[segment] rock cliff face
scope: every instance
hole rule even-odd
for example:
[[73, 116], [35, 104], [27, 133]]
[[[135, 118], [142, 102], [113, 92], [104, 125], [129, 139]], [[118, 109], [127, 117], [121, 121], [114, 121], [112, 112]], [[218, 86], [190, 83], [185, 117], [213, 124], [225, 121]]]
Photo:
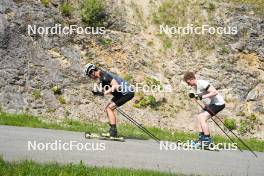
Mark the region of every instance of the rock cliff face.
[[[244, 4], [227, 2], [193, 1], [179, 1], [175, 7], [174, 1], [151, 0], [141, 1], [124, 0], [114, 1], [107, 0], [103, 15], [107, 16], [107, 20], [103, 24], [106, 28], [106, 33], [102, 35], [73, 34], [69, 35], [28, 35], [28, 25], [51, 27], [57, 24], [64, 26], [72, 24], [82, 26], [80, 5], [82, 1], [68, 1], [74, 8], [69, 15], [65, 16], [61, 11], [60, 7], [63, 1], [51, 0], [46, 4], [40, 1], [4, 0], [0, 2], [0, 100], [1, 106], [4, 111], [15, 113], [29, 113], [41, 116], [50, 120], [58, 120], [69, 117], [81, 120], [94, 120], [106, 121], [104, 107], [108, 102], [97, 97], [93, 97], [90, 91], [94, 82], [83, 77], [82, 70], [85, 63], [92, 62], [105, 69], [121, 75], [133, 83], [158, 84], [164, 85], [169, 83], [174, 91], [170, 93], [143, 93], [145, 97], [154, 96], [154, 102], [141, 106], [134, 106], [145, 100], [139, 92], [133, 101], [123, 106], [124, 110], [143, 123], [166, 128], [189, 131], [195, 130], [195, 114], [200, 111], [187, 97], [188, 88], [182, 81], [184, 71], [191, 70], [197, 72], [198, 77], [210, 80], [225, 98], [227, 105], [226, 109], [219, 114], [223, 118], [234, 118], [237, 124], [237, 132], [251, 137], [264, 138], [263, 129], [264, 113], [264, 20], [263, 6], [252, 4]], [[169, 35], [161, 34], [159, 25], [184, 26], [191, 23], [196, 25], [209, 24], [213, 26], [225, 26], [236, 27], [238, 32], [234, 35]], [[212, 132], [219, 133], [212, 123]]]

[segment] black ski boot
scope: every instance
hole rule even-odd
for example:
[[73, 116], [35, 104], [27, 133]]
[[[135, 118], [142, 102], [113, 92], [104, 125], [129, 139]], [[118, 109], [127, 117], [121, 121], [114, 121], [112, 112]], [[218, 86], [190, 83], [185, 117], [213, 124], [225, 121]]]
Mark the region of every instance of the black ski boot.
[[117, 132], [116, 124], [110, 124], [110, 126], [109, 133], [110, 137], [118, 137]]

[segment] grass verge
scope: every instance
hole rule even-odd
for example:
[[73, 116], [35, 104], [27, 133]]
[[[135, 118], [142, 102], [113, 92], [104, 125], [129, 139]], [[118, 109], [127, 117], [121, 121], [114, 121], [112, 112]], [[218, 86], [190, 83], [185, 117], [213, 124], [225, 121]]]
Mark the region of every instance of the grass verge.
[[85, 165], [81, 162], [78, 164], [73, 164], [61, 165], [57, 163], [53, 163], [41, 164], [31, 161], [25, 160], [26, 161], [14, 162], [8, 162], [4, 161], [2, 157], [0, 157], [0, 175], [5, 176], [11, 176], [15, 175], [24, 176], [34, 175], [43, 176], [53, 176], [57, 175], [66, 176], [93, 176], [97, 175], [104, 176], [120, 176], [124, 175], [131, 176], [142, 176], [146, 175], [155, 176], [179, 176], [179, 174], [172, 174], [154, 171], [144, 170], [125, 169], [121, 169], [101, 167], [90, 167]]
[[[2, 112], [0, 115], [0, 125], [4, 125], [21, 126], [37, 128], [55, 129], [72, 131], [89, 132], [93, 132], [98, 133], [106, 131], [108, 128], [108, 124], [96, 122], [95, 121], [85, 122], [67, 119], [60, 123], [51, 123], [43, 122], [40, 118], [31, 115], [23, 114], [11, 114]], [[189, 133], [177, 131], [171, 131], [167, 129], [163, 129], [155, 127], [148, 127], [146, 128], [162, 140], [167, 141], [185, 141], [195, 139], [197, 138], [197, 134], [193, 133]], [[149, 137], [137, 128], [130, 124], [118, 124], [118, 128], [120, 136], [124, 136], [125, 138], [144, 139], [149, 139]], [[255, 139], [243, 139], [252, 149], [252, 150], [257, 151], [264, 152], [264, 141]], [[214, 143], [230, 143], [229, 139], [218, 135], [213, 136]], [[235, 140], [239, 145], [243, 149], [247, 149], [242, 145], [236, 140]]]

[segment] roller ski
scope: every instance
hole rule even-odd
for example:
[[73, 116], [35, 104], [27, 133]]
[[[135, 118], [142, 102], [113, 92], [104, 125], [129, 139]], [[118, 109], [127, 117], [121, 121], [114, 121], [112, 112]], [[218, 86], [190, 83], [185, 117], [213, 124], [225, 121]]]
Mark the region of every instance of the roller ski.
[[108, 133], [100, 133], [102, 134], [94, 133], [86, 132], [85, 134], [85, 138], [88, 139], [92, 139], [107, 140], [111, 140], [116, 141], [125, 142], [125, 139], [122, 137], [115, 136], [114, 138], [114, 136], [110, 136], [110, 134]]
[[110, 127], [109, 132], [105, 133], [98, 134], [96, 133], [92, 133], [86, 132], [85, 134], [85, 138], [89, 139], [93, 139], [108, 140], [118, 141], [123, 142], [125, 141], [123, 137], [119, 137], [117, 133], [117, 130], [115, 125], [110, 125]]

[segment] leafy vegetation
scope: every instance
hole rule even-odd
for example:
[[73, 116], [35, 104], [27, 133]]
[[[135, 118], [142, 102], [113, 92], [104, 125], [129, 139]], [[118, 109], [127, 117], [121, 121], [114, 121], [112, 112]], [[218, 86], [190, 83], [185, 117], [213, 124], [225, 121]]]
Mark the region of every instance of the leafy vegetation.
[[[200, 1], [182, 0], [177, 1], [171, 0], [166, 0], [162, 2], [163, 3], [159, 6], [158, 10], [153, 13], [153, 22], [158, 25], [180, 26], [185, 26], [190, 22], [185, 19], [190, 19], [191, 23], [195, 25], [207, 24], [209, 23], [204, 23], [207, 21], [206, 20], [201, 13], [201, 8], [202, 8], [199, 2]], [[213, 5], [209, 5], [210, 10], [213, 10]]]
[[59, 10], [60, 8], [61, 13], [65, 16], [70, 16], [72, 12], [74, 9], [70, 3], [64, 3], [60, 6]]
[[66, 104], [66, 100], [65, 99], [62, 95], [57, 98], [61, 105], [62, 104]]
[[161, 26], [170, 28], [172, 27], [176, 30], [182, 32], [178, 32], [167, 37], [167, 33], [161, 30], [158, 35], [163, 44], [163, 47], [165, 50], [170, 48], [174, 45], [177, 45], [177, 48], [182, 48], [186, 47], [186, 45], [195, 50], [203, 50], [205, 55], [206, 54], [213, 49], [216, 44], [218, 38], [217, 34], [213, 34], [205, 33], [204, 35], [200, 35], [192, 33], [184, 36], [182, 29], [186, 27], [191, 25], [194, 27], [202, 27], [202, 25], [206, 24], [210, 26], [214, 21], [210, 18], [206, 18], [201, 12], [205, 7], [209, 13], [215, 10], [215, 4], [211, 4], [207, 2], [202, 5], [198, 1], [182, 0], [178, 1], [168, 0], [164, 0], [158, 8], [158, 10], [154, 11], [153, 16], [153, 23], [157, 25], [160, 30]]
[[41, 3], [46, 7], [50, 6], [49, 5], [49, 0], [41, 0]]
[[157, 36], [159, 37], [163, 44], [163, 48], [166, 50], [172, 47], [172, 39], [170, 38], [165, 34], [158, 34]]
[[153, 14], [153, 21], [155, 24], [176, 25], [180, 23], [178, 16], [179, 14], [181, 17], [185, 16], [185, 9], [187, 8], [188, 2], [189, 1], [181, 1], [176, 3], [172, 0], [165, 0], [158, 9], [158, 11], [157, 12]]
[[112, 40], [111, 39], [107, 39], [101, 38], [98, 40], [101, 45], [106, 46], [106, 47], [111, 45], [112, 44]]
[[257, 118], [255, 114], [251, 114], [251, 115], [246, 117], [245, 119], [241, 119], [240, 122], [240, 126], [238, 130], [241, 135], [243, 135], [249, 132], [253, 132], [251, 131], [255, 129], [255, 126], [258, 122]]
[[83, 0], [81, 7], [81, 16], [82, 20], [86, 25], [93, 26], [103, 26], [103, 23], [106, 19], [105, 9], [105, 5], [103, 0]]
[[210, 10], [208, 11], [215, 11], [216, 7], [215, 4], [210, 2], [209, 5], [208, 9]]
[[226, 118], [225, 117], [224, 122], [225, 127], [231, 130], [233, 130], [237, 128], [235, 119], [232, 119]]
[[148, 106], [152, 108], [156, 108], [158, 104], [158, 103], [153, 95], [148, 95], [150, 96], [139, 97], [141, 98], [137, 101], [138, 102], [134, 104], [134, 107], [139, 108], [144, 108], [148, 107]]
[[39, 89], [35, 89], [34, 91], [33, 89], [32, 96], [36, 99], [40, 99], [41, 97], [41, 91]]
[[220, 55], [225, 55], [230, 53], [229, 49], [226, 47], [225, 47], [221, 48], [221, 50], [219, 52]]
[[161, 86], [161, 85], [160, 81], [159, 81], [155, 79], [150, 77], [146, 77], [145, 80], [145, 81], [148, 86]]
[[60, 87], [56, 85], [57, 86], [52, 87], [52, 92], [53, 90], [54, 95], [61, 95], [62, 93], [61, 88]]
[[251, 128], [253, 128], [251, 124], [250, 124], [248, 120], [240, 120], [240, 122], [239, 133], [243, 135], [244, 134], [251, 130]]

